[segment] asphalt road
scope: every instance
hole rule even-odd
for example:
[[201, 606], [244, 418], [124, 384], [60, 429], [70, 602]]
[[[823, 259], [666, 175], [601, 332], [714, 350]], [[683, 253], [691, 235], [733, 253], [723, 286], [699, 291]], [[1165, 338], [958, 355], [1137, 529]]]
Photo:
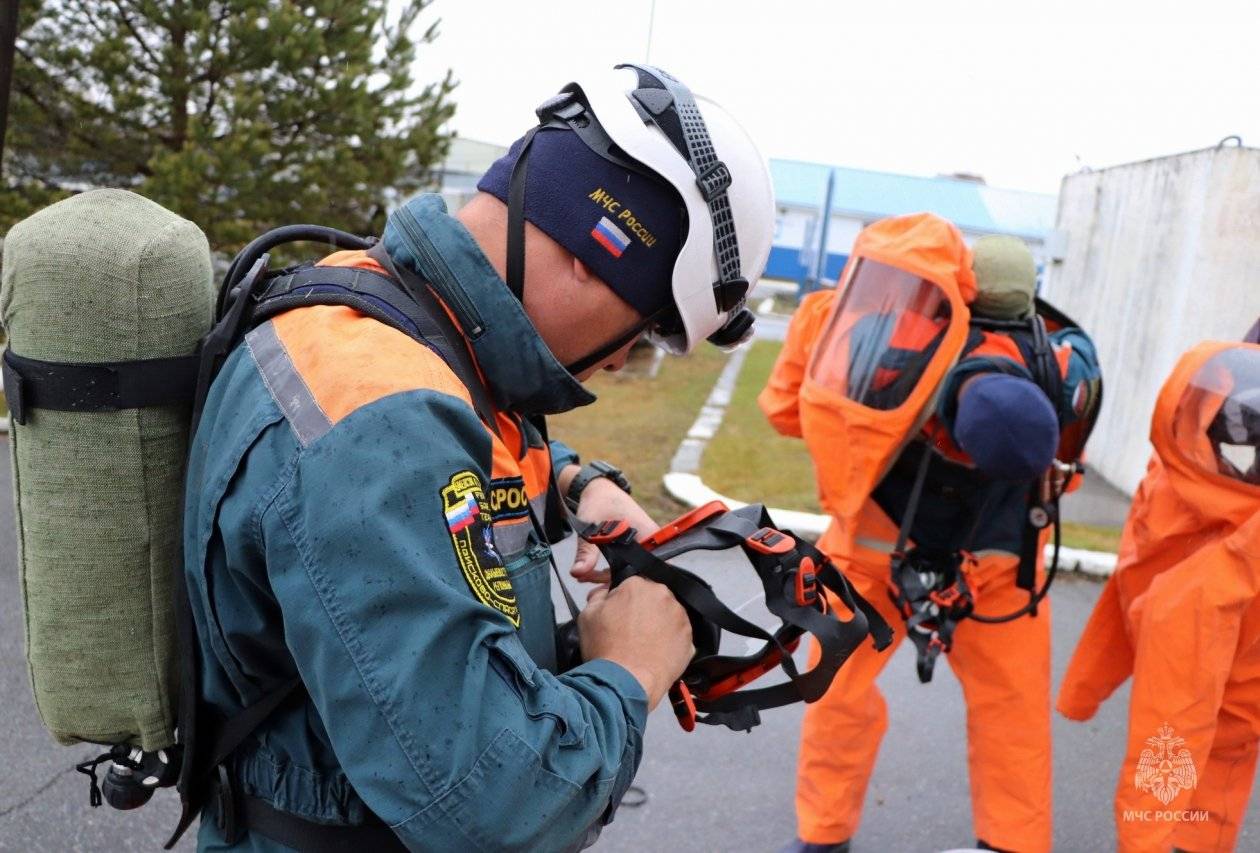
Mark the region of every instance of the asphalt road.
[[[597, 845], [596, 851], [693, 850], [716, 851], [775, 851], [793, 836], [792, 794], [800, 707], [767, 712], [763, 724], [748, 735], [703, 727], [691, 734], [683, 733], [663, 706], [649, 721], [646, 752], [637, 782], [648, 795], [643, 806], [623, 808]], [[7, 769], [6, 785], [0, 786], [0, 850], [157, 850], [175, 821], [178, 807], [171, 792], [162, 792], [147, 806], [131, 814], [87, 807], [87, 780], [73, 771], [73, 764], [95, 753], [94, 747], [57, 747], [39, 726], [24, 666], [7, 447], [0, 460], [0, 574], [0, 687], [5, 712], [0, 717], [0, 764]], [[972, 843], [965, 763], [964, 711], [959, 686], [946, 667], [940, 667], [931, 686], [917, 684], [909, 643], [904, 645], [879, 682], [888, 700], [891, 724], [868, 794], [865, 816], [854, 846], [857, 851], [933, 851]], [[1056, 719], [1055, 780], [1056, 848], [1066, 851], [1100, 851], [1114, 848], [1110, 801], [1123, 748], [1126, 692], [1113, 698], [1093, 722], [1082, 725]], [[1064, 578], [1054, 592], [1055, 670], [1056, 683], [1100, 588], [1095, 582]], [[757, 586], [750, 570], [710, 556], [690, 566], [711, 579], [727, 601], [754, 600]], [[1260, 850], [1260, 816], [1255, 795], [1239, 850]], [[753, 602], [743, 612], [756, 620], [759, 605]], [[192, 849], [188, 839], [178, 849]]]

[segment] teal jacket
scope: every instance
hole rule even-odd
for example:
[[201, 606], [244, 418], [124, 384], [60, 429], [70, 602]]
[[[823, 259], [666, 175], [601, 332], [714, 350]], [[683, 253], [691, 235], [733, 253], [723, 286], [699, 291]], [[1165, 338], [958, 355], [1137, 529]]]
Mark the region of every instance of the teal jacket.
[[[374, 812], [413, 850], [561, 850], [586, 844], [619, 801], [640, 763], [647, 708], [643, 688], [624, 668], [598, 659], [556, 673], [555, 621], [550, 596], [548, 545], [535, 535], [525, 504], [541, 509], [554, 453], [521, 415], [558, 412], [594, 400], [552, 356], [471, 237], [434, 196], [420, 196], [390, 218], [384, 241], [394, 261], [417, 270], [456, 313], [495, 401], [500, 438], [479, 419], [464, 388], [434, 349], [344, 306], [296, 308], [254, 329], [225, 365], [212, 387], [191, 451], [185, 522], [185, 569], [200, 649], [200, 696], [209, 713], [229, 717], [297, 674], [307, 694], [276, 711], [230, 762], [237, 790], [313, 822], [356, 825]], [[202, 819], [200, 848], [227, 849], [209, 809]], [[253, 831], [229, 849], [275, 850], [283, 847]], [[343, 252], [324, 260], [327, 265], [373, 267], [364, 254]]]

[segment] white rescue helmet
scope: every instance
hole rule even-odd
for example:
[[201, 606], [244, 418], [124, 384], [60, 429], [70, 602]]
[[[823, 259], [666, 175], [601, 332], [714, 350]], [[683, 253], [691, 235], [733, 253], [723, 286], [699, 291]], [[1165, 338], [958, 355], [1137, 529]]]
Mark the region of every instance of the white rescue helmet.
[[744, 129], [717, 103], [695, 94], [668, 73], [649, 65], [623, 64], [608, 72], [575, 81], [537, 109], [541, 126], [568, 126], [598, 155], [636, 171], [649, 173], [668, 183], [681, 196], [687, 216], [687, 230], [671, 274], [674, 311], [653, 320], [647, 334], [656, 344], [673, 353], [687, 353], [705, 338], [723, 348], [732, 348], [750, 337], [755, 316], [744, 306], [748, 291], [764, 270], [775, 228], [774, 199], [768, 164]]

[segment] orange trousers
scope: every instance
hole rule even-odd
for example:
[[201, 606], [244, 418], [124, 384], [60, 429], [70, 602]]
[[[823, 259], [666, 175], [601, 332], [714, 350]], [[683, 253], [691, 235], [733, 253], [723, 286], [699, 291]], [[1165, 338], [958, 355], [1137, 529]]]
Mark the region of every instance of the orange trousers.
[[[1028, 853], [1051, 850], [1052, 820], [1050, 689], [1050, 606], [1045, 599], [1035, 618], [1023, 617], [1007, 624], [988, 625], [966, 620], [955, 631], [952, 652], [943, 656], [961, 683], [967, 708], [968, 757], [974, 830], [977, 836], [997, 848]], [[840, 562], [854, 587], [877, 608], [895, 631], [893, 647], [879, 653], [866, 643], [843, 665], [827, 694], [806, 708], [800, 749], [796, 801], [799, 837], [808, 843], [835, 843], [852, 838], [858, 829], [867, 786], [887, 724], [886, 702], [874, 681], [905, 637], [904, 622], [888, 597], [887, 566], [878, 574], [862, 563]], [[1014, 586], [1014, 567], [1007, 558], [997, 567], [982, 560], [975, 578], [979, 613], [994, 614], [1010, 612], [1027, 603], [1028, 593]], [[921, 685], [927, 701], [932, 685]], [[898, 677], [916, 678], [910, 669]]]

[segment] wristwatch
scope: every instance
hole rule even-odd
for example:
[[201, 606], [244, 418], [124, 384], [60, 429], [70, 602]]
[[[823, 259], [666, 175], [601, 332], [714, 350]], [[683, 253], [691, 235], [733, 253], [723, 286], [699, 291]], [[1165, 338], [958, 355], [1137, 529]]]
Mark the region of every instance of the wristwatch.
[[631, 494], [631, 486], [622, 471], [606, 461], [600, 460], [594, 460], [582, 466], [571, 481], [565, 496], [566, 502], [571, 510], [576, 511], [582, 492], [595, 479], [604, 478], [609, 480], [627, 494]]

